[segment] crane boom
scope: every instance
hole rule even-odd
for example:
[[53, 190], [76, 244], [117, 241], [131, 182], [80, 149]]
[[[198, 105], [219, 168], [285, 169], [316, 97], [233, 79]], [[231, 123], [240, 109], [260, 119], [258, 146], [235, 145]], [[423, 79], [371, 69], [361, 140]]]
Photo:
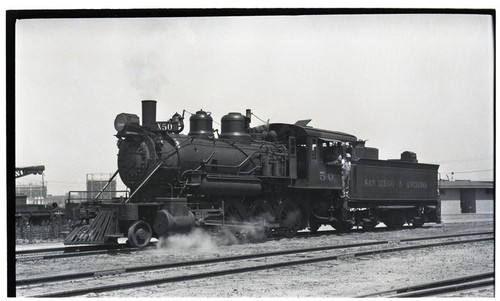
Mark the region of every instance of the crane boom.
[[37, 166], [21, 167], [16, 167], [15, 174], [15, 178], [19, 178], [25, 176], [33, 174], [42, 174], [45, 169], [45, 166], [41, 165]]

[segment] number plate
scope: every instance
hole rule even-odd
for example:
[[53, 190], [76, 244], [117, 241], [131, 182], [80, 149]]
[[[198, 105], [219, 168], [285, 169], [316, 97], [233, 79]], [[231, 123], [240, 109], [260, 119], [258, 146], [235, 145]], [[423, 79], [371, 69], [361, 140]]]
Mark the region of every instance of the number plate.
[[157, 129], [160, 131], [174, 132], [178, 131], [178, 123], [170, 122], [157, 122]]

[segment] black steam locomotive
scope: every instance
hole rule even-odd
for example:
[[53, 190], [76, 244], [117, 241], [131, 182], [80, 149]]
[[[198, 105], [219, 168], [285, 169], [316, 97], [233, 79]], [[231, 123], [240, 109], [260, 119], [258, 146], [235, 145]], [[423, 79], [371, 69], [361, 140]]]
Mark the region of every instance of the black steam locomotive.
[[[94, 201], [85, 203], [80, 210], [80, 221], [65, 240], [65, 244], [102, 244], [116, 242], [117, 238], [126, 236], [132, 246], [145, 247], [151, 239], [189, 230], [197, 226], [224, 226], [240, 229], [251, 226], [260, 226], [270, 234], [294, 235], [298, 230], [307, 228], [314, 233], [322, 224], [330, 225], [339, 231], [347, 231], [357, 225], [369, 230], [381, 222], [393, 229], [400, 229], [406, 222], [418, 228], [427, 222], [440, 222], [440, 205], [438, 193], [438, 165], [420, 164], [413, 152], [403, 152], [398, 160], [378, 160], [378, 149], [365, 146], [365, 142], [350, 134], [314, 128], [307, 125], [310, 120], [302, 120], [294, 124], [272, 123], [250, 128], [251, 112], [247, 109], [246, 114], [230, 113], [221, 118], [221, 134], [211, 128], [213, 120], [209, 113], [200, 110], [190, 117], [190, 132], [186, 135], [180, 134], [184, 127], [184, 116], [177, 113], [168, 121], [156, 121], [156, 101], [142, 101], [142, 126], [137, 115], [122, 113], [115, 118], [118, 142], [118, 172], [123, 182], [130, 190], [130, 197], [108, 201]], [[348, 157], [352, 158], [348, 171], [344, 167]]]

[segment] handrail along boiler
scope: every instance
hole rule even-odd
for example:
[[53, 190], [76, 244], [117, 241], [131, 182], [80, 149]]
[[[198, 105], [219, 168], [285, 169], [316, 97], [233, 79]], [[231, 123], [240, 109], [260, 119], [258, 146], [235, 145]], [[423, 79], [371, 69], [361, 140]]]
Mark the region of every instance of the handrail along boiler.
[[[211, 114], [201, 110], [190, 116], [190, 132], [186, 135], [181, 133], [184, 127], [184, 116], [177, 113], [167, 121], [156, 121], [156, 101], [142, 101], [142, 125], [137, 115], [124, 113], [118, 115], [115, 120], [118, 142], [118, 172], [123, 182], [130, 190], [130, 197], [108, 201], [95, 200], [81, 205], [90, 206], [95, 210], [79, 210], [86, 213], [65, 240], [65, 244], [98, 244], [115, 243], [119, 237], [128, 236], [128, 243], [137, 247], [145, 247], [153, 236], [157, 238], [188, 231], [196, 226], [223, 225], [242, 228], [249, 225], [264, 225], [269, 235], [274, 233], [291, 236], [305, 227], [314, 232], [322, 225], [330, 225], [340, 231], [347, 231], [356, 225], [370, 230], [381, 222], [393, 229], [400, 229], [406, 222], [418, 228], [427, 222], [440, 222], [440, 205], [438, 191], [438, 165], [418, 163], [416, 153], [404, 151], [400, 159], [379, 160], [378, 149], [365, 146], [365, 142], [350, 134], [314, 128], [307, 125], [310, 120], [299, 121], [295, 124], [273, 123], [250, 128], [252, 112], [248, 109], [245, 115], [233, 112], [221, 117], [221, 134], [215, 138]], [[349, 186], [343, 188], [341, 160], [348, 155], [352, 157]]]

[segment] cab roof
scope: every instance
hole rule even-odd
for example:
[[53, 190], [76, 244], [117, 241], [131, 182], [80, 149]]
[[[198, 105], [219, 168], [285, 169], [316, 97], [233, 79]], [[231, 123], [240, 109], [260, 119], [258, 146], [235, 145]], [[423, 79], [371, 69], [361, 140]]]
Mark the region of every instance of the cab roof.
[[358, 141], [357, 140], [356, 136], [349, 134], [341, 132], [327, 130], [294, 124], [278, 123], [273, 123], [269, 125], [269, 129], [275, 131], [278, 135], [278, 140], [281, 140], [285, 137], [291, 136], [300, 137], [306, 137], [308, 136], [328, 141], [354, 142]]

